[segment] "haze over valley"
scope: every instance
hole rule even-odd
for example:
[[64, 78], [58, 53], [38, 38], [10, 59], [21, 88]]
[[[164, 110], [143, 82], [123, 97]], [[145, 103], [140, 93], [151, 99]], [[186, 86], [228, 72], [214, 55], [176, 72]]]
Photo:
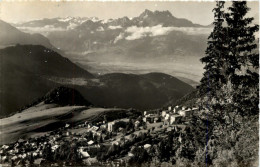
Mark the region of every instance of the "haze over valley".
[[203, 72], [202, 65], [199, 60], [204, 54], [207, 37], [212, 29], [212, 25], [204, 26], [193, 23], [186, 19], [177, 18], [168, 11], [151, 11], [147, 9], [139, 15], [133, 18], [123, 17], [116, 19], [101, 20], [95, 17], [89, 18], [74, 17], [45, 19], [13, 24], [20, 30], [29, 33], [40, 33], [49, 39], [51, 44], [64, 52], [64, 56], [68, 58], [79, 65], [83, 68], [97, 74], [102, 74], [114, 72], [120, 72], [142, 74], [155, 71], [169, 74], [186, 81], [193, 80], [187, 83], [194, 85], [199, 81]]

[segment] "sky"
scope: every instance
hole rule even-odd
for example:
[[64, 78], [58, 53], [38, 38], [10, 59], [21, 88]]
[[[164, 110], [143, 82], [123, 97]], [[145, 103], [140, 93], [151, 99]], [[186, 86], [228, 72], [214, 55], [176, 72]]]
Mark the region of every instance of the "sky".
[[[114, 2], [91, 1], [87, 2], [73, 1], [62, 1], [58, 2], [54, 1], [32, 1], [34, 0], [26, 1], [0, 1], [0, 19], [1, 19], [7, 22], [14, 23], [46, 18], [65, 17], [69, 16], [76, 17], [97, 17], [101, 19], [117, 18], [125, 16], [131, 17], [135, 17], [139, 15], [146, 9], [153, 10], [151, 11], [160, 10], [168, 10], [176, 17], [181, 18], [185, 18], [195, 23], [205, 25], [211, 24], [213, 20], [213, 15], [212, 10], [215, 6], [215, 2], [181, 1], [155, 1], [143, 2], [139, 1], [133, 2], [124, 2], [120, 1]], [[247, 16], [259, 16], [259, 5], [258, 1], [252, 1], [247, 3], [251, 10]], [[231, 5], [229, 1], [226, 5], [227, 6]]]

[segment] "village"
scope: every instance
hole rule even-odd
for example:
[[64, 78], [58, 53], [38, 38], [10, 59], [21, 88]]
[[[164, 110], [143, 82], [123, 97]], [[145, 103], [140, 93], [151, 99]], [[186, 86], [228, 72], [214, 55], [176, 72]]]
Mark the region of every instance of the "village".
[[159, 143], [160, 139], [165, 137], [167, 133], [172, 131], [176, 132], [176, 141], [182, 143], [183, 132], [186, 127], [189, 126], [189, 121], [194, 114], [196, 114], [199, 109], [195, 107], [192, 108], [188, 108], [184, 106], [170, 106], [166, 109], [160, 110], [143, 111], [140, 115], [133, 118], [125, 118], [108, 121], [104, 115], [103, 121], [97, 122], [85, 122], [77, 125], [67, 124], [63, 127], [53, 131], [45, 133], [41, 136], [32, 137], [28, 139], [19, 139], [17, 142], [6, 145], [2, 145], [0, 149], [1, 161], [2, 167], [6, 164], [10, 166], [39, 166], [48, 163], [52, 166], [58, 166], [73, 165], [73, 161], [80, 165], [89, 166], [93, 165], [100, 166], [126, 166], [137, 153], [138, 148], [141, 148], [149, 154], [155, 154], [155, 146]]

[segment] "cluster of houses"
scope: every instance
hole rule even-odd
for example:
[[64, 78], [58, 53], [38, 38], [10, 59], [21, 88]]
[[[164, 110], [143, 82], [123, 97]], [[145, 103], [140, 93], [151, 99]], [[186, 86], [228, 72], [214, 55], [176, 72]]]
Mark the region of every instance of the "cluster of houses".
[[186, 118], [190, 118], [193, 114], [194, 112], [198, 110], [199, 109], [195, 107], [191, 108], [188, 108], [184, 106], [180, 107], [181, 106], [176, 106], [174, 107], [170, 106], [169, 105], [168, 110], [164, 110], [159, 113], [149, 113], [148, 115], [147, 111], [144, 112], [143, 121], [149, 123], [163, 122], [163, 125], [170, 125], [182, 123]]
[[161, 115], [163, 119], [164, 123], [164, 125], [170, 125], [182, 123], [186, 118], [190, 118], [193, 114], [194, 112], [198, 110], [198, 108], [188, 108], [184, 106], [183, 107], [177, 106], [173, 107], [169, 106], [167, 110], [162, 111]]
[[48, 144], [51, 145], [51, 149], [53, 153], [59, 146], [59, 140], [63, 137], [59, 135], [52, 136], [54, 137], [49, 138], [49, 133], [48, 135], [40, 137], [34, 138], [32, 138], [26, 141], [22, 139], [20, 139], [16, 142], [12, 144], [8, 145], [4, 145], [0, 148], [0, 152], [1, 162], [17, 162], [14, 164], [19, 165], [21, 165], [22, 161], [26, 162], [26, 164], [29, 164], [30, 159], [35, 159], [34, 164], [36, 165], [40, 165], [43, 160], [43, 158], [41, 158], [43, 154], [43, 150]]
[[118, 127], [120, 128], [119, 131], [123, 128], [119, 126], [121, 125], [119, 124], [125, 124], [129, 123], [130, 120], [128, 119], [121, 119], [119, 120], [115, 120], [111, 122], [108, 122], [107, 124], [107, 128], [108, 132], [113, 132], [117, 129], [115, 128]]
[[[44, 161], [43, 156], [43, 150], [48, 146], [50, 146], [53, 153], [60, 147], [63, 142], [67, 141], [71, 141], [73, 140], [79, 142], [84, 142], [86, 146], [84, 149], [84, 147], [80, 147], [78, 148], [78, 152], [82, 158], [88, 158], [90, 155], [85, 151], [87, 147], [96, 148], [100, 147], [97, 143], [96, 141], [86, 139], [82, 133], [82, 135], [73, 133], [69, 131], [67, 131], [71, 125], [67, 124], [66, 123], [65, 128], [61, 128], [62, 130], [56, 133], [48, 133], [43, 136], [28, 139], [27, 141], [22, 139], [20, 139], [16, 142], [8, 145], [2, 145], [0, 148], [0, 162], [2, 163], [9, 162], [15, 162], [15, 165], [19, 165], [22, 161], [25, 161], [27, 165], [28, 164], [29, 164], [30, 159], [34, 158], [34, 164], [36, 165], [40, 165], [40, 163]], [[93, 136], [101, 136], [101, 132], [98, 131], [100, 127], [96, 126], [87, 125], [86, 127], [88, 127], [88, 131], [92, 132]], [[90, 148], [87, 149], [90, 150]]]
[[[198, 110], [198, 108], [191, 108], [176, 106], [175, 107], [169, 106], [167, 110], [163, 110], [159, 112], [150, 112], [144, 111], [143, 116], [138, 119], [131, 120], [127, 118], [115, 120], [110, 122], [101, 122], [94, 125], [90, 122], [86, 122], [79, 125], [72, 127], [69, 123], [59, 130], [60, 133], [48, 133], [44, 136], [29, 139], [28, 141], [21, 139], [16, 142], [9, 145], [3, 145], [0, 149], [0, 156], [1, 162], [9, 161], [15, 161], [17, 165], [21, 160], [25, 160], [29, 161], [30, 157], [32, 157], [35, 159], [34, 163], [41, 163], [42, 159], [43, 151], [46, 146], [51, 146], [51, 151], [54, 152], [60, 147], [63, 141], [75, 141], [85, 143], [78, 148], [78, 153], [82, 159], [86, 159], [92, 157], [99, 150], [101, 150], [99, 144], [100, 138], [107, 141], [101, 144], [104, 145], [108, 148], [114, 144], [118, 145], [119, 140], [115, 141], [118, 134], [117, 132], [122, 132], [123, 129], [131, 122], [135, 129], [142, 129], [142, 124], [151, 124], [156, 123], [163, 122], [163, 125], [173, 125], [180, 124], [186, 119], [192, 116], [194, 112]], [[73, 129], [79, 129], [77, 128], [86, 129], [85, 133], [91, 132], [93, 135], [93, 139], [87, 139], [85, 134], [77, 134], [73, 133]], [[142, 148], [147, 149], [151, 147], [150, 143], [146, 143]], [[114, 134], [115, 138], [107, 137], [107, 136], [108, 133]], [[137, 135], [133, 133], [132, 136]], [[130, 154], [129, 156], [134, 156]]]

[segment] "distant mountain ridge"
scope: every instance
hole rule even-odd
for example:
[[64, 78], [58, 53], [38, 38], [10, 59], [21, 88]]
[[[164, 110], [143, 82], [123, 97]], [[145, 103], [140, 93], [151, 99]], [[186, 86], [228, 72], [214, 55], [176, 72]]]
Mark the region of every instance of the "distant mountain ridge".
[[194, 89], [193, 87], [183, 82], [172, 76], [166, 74], [160, 73], [152, 73], [140, 75], [132, 74], [114, 73], [107, 74], [97, 77], [98, 84], [90, 86], [81, 87], [79, 86], [75, 86], [75, 89], [82, 93], [83, 96], [94, 105], [97, 106], [128, 108], [130, 107], [143, 110], [161, 108], [158, 106], [163, 106], [166, 102], [171, 101], [175, 101]]
[[[15, 45], [17, 46], [8, 47], [4, 49], [0, 50], [1, 60], [2, 58], [3, 62], [1, 62], [2, 70], [5, 70], [5, 66], [8, 69], [10, 65], [17, 67], [22, 66], [24, 72], [35, 74], [33, 75], [45, 76], [68, 77], [66, 78], [77, 77], [81, 77], [92, 78], [93, 75], [77, 66], [68, 59], [63, 57], [57, 53], [50, 49], [48, 49], [40, 45]], [[9, 71], [1, 71], [4, 73]]]
[[0, 20], [0, 30], [1, 28], [0, 35], [0, 48], [5, 48], [3, 47], [19, 44], [27, 44], [42, 45], [48, 48], [56, 50], [55, 49], [55, 48], [50, 42], [47, 38], [40, 34], [30, 34], [22, 32], [16, 28], [12, 26], [8, 23], [4, 22], [5, 21]]
[[141, 27], [150, 26], [155, 26], [160, 24], [161, 25], [165, 27], [173, 26], [174, 27], [204, 27], [204, 26], [197, 24], [195, 24], [188, 20], [187, 19], [179, 18], [174, 17], [168, 10], [166, 11], [157, 11], [159, 10], [154, 11], [154, 12], [147, 9], [138, 16], [131, 19], [130, 19], [126, 16], [120, 18], [114, 19], [110, 19], [104, 20], [93, 17], [87, 18], [89, 17], [76, 17], [54, 18], [46, 18], [38, 20], [34, 20], [26, 22], [15, 24], [13, 24], [17, 27], [42, 27], [57, 28], [61, 28], [65, 30], [73, 29], [88, 21], [94, 22], [98, 22], [101, 25], [105, 27], [114, 26], [128, 27], [133, 26], [143, 26]]

